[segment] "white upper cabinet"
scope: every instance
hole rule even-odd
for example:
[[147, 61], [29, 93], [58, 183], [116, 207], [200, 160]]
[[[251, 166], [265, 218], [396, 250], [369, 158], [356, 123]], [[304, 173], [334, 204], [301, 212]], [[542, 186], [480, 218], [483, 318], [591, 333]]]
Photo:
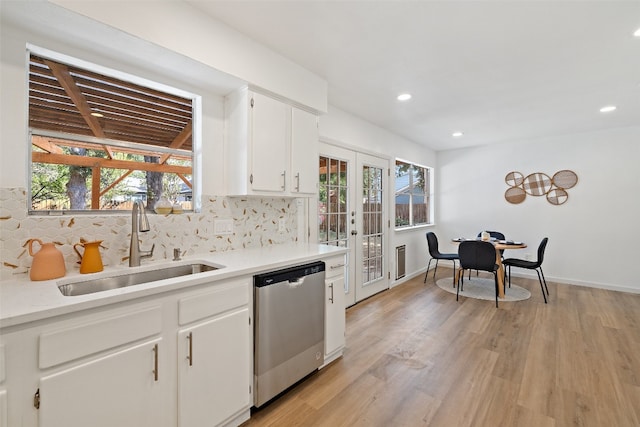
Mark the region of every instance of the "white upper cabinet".
[[228, 194], [233, 195], [271, 195], [298, 196], [315, 194], [317, 190], [318, 135], [317, 116], [264, 95], [244, 88], [227, 96], [225, 100], [226, 154], [226, 175]]
[[318, 187], [318, 143], [319, 139], [318, 122], [318, 116], [292, 106], [291, 115], [292, 122], [291, 129], [291, 183], [290, 187], [292, 193], [313, 195], [316, 194]]
[[249, 131], [251, 168], [250, 173], [250, 182], [252, 191], [277, 192], [287, 191], [288, 147], [289, 132], [288, 127], [290, 109], [287, 105], [262, 95], [254, 93], [250, 101], [250, 124]]

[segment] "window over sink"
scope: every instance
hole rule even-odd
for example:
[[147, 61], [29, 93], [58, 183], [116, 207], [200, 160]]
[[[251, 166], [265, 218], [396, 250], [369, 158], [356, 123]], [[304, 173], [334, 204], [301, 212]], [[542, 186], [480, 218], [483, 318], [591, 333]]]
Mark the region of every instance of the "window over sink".
[[121, 211], [131, 209], [133, 202], [141, 199], [149, 209], [163, 197], [187, 210], [199, 210], [199, 183], [193, 181], [197, 175], [193, 165], [200, 165], [199, 132], [194, 132], [194, 127], [199, 125], [201, 98], [197, 95], [153, 81], [33, 46], [28, 46], [28, 79], [30, 167], [29, 186], [29, 213], [36, 214]]

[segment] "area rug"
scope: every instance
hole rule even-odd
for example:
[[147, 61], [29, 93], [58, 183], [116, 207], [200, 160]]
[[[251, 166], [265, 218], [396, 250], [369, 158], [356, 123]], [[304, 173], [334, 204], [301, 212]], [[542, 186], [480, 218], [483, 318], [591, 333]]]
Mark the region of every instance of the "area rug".
[[[471, 280], [465, 277], [464, 284], [460, 292], [460, 296], [485, 300], [495, 300], [495, 286], [493, 278], [484, 278], [472, 277]], [[499, 299], [500, 302], [505, 301], [521, 301], [530, 298], [531, 294], [528, 290], [512, 283], [511, 287], [506, 287], [505, 299]], [[456, 293], [456, 288], [452, 286], [452, 281], [450, 277], [437, 280], [436, 285], [440, 288], [455, 295]]]

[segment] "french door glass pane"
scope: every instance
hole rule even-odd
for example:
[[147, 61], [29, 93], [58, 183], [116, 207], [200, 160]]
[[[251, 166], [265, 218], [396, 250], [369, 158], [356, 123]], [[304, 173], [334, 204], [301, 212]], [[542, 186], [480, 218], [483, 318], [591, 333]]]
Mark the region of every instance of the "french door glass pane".
[[[318, 235], [319, 243], [335, 246], [344, 247], [349, 247], [348, 228], [348, 184], [347, 180], [348, 174], [348, 163], [337, 159], [321, 156], [319, 159], [319, 187], [318, 210]], [[348, 292], [349, 282], [345, 279], [345, 292]]]
[[366, 284], [382, 278], [382, 201], [383, 194], [382, 183], [382, 169], [368, 166], [363, 166], [363, 243], [363, 278]]

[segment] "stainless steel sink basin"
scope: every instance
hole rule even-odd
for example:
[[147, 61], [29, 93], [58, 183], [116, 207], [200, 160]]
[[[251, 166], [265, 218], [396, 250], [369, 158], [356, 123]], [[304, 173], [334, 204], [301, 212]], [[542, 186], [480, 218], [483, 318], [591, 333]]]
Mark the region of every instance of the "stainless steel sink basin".
[[195, 263], [154, 270], [150, 271], [138, 272], [109, 277], [98, 278], [84, 281], [64, 284], [58, 286], [61, 293], [66, 296], [77, 296], [137, 285], [165, 279], [190, 275], [215, 270], [220, 267], [199, 263]]

